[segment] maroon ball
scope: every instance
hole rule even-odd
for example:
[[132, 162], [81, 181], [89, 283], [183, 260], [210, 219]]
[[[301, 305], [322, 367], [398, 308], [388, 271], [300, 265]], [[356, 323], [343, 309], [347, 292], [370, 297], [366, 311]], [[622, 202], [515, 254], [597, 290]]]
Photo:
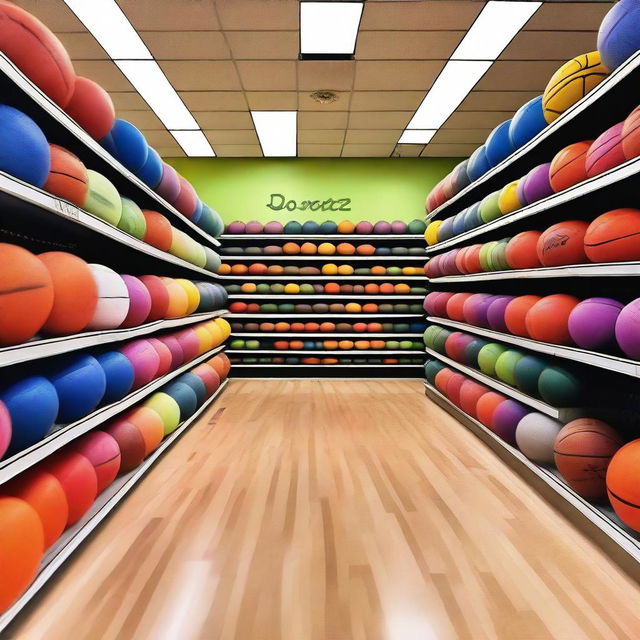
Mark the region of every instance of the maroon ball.
[[434, 315], [438, 317], [446, 317], [446, 306], [448, 301], [454, 294], [450, 292], [440, 292], [440, 294], [435, 300], [433, 305]]
[[168, 202], [172, 204], [179, 196], [181, 187], [178, 174], [171, 166], [163, 162], [163, 171], [161, 180], [156, 189], [157, 193]]
[[424, 310], [426, 311], [428, 315], [435, 315], [435, 302], [442, 292], [436, 291], [428, 293], [424, 300], [423, 305]]
[[521, 419], [525, 417], [530, 411], [526, 406], [516, 401], [508, 399], [501, 403], [494, 412], [490, 429], [503, 440], [512, 446], [516, 446], [515, 434], [517, 426]]
[[466, 364], [465, 350], [468, 345], [475, 340], [475, 337], [465, 333], [459, 332], [455, 332], [445, 341], [445, 349], [448, 356], [454, 360], [461, 363]]

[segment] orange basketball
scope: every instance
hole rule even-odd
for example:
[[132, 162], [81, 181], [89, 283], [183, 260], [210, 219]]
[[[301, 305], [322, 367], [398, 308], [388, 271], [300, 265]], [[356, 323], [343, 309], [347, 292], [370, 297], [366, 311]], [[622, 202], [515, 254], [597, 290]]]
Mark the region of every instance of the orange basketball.
[[351, 275], [354, 273], [354, 269], [351, 265], [345, 264], [338, 266], [338, 270], [337, 270], [339, 275]]
[[501, 394], [491, 391], [479, 397], [476, 406], [476, 416], [479, 421], [487, 427], [491, 427], [494, 413], [500, 404], [506, 400], [506, 397]]
[[381, 323], [373, 322], [367, 324], [367, 330], [368, 332], [377, 333], [382, 333], [383, 328]]
[[320, 324], [320, 332], [331, 332], [335, 331], [335, 324], [331, 322], [324, 322]]
[[483, 270], [480, 261], [480, 251], [483, 245], [477, 244], [468, 247], [466, 253], [465, 251], [464, 266], [467, 273], [478, 273]]
[[254, 283], [243, 283], [241, 286], [241, 291], [244, 293], [255, 293], [258, 286]]
[[377, 350], [381, 350], [385, 348], [386, 344], [384, 340], [371, 340], [370, 343], [371, 349]]
[[345, 311], [349, 313], [359, 313], [362, 311], [362, 307], [359, 303], [350, 302], [345, 305]]
[[571, 488], [582, 497], [591, 500], [603, 500], [606, 496], [606, 472], [612, 457], [624, 443], [620, 435], [611, 427], [600, 420], [589, 418], [580, 418], [567, 423], [557, 435], [554, 446], [554, 459], [558, 469]]
[[321, 363], [321, 362], [320, 358], [316, 357], [304, 357], [301, 359], [301, 363], [303, 364], [316, 365]]
[[454, 375], [454, 371], [450, 369], [445, 367], [439, 371], [436, 375], [434, 380], [436, 388], [443, 394], [446, 395], [446, 390], [449, 379]]
[[583, 141], [569, 145], [556, 154], [551, 163], [549, 171], [550, 182], [552, 189], [556, 192], [566, 189], [587, 179], [586, 167], [585, 165], [587, 152], [594, 141]]
[[293, 350], [303, 350], [304, 348], [304, 342], [299, 340], [292, 340], [291, 342], [290, 340], [289, 348]]
[[343, 234], [353, 234], [355, 231], [355, 224], [349, 221], [343, 221], [338, 224], [337, 228], [337, 232]]
[[314, 243], [308, 242], [306, 242], [302, 244], [300, 248], [300, 252], [305, 255], [313, 255], [317, 253], [318, 249], [318, 248]]
[[232, 302], [229, 306], [229, 310], [233, 313], [244, 313], [247, 311], [247, 307], [248, 307], [247, 303], [240, 301], [234, 301], [236, 302]]
[[379, 287], [379, 292], [386, 295], [393, 294], [394, 292], [394, 285], [391, 283], [382, 283]]
[[280, 265], [271, 265], [267, 267], [267, 271], [266, 273], [270, 275], [282, 275], [284, 272], [284, 267]]
[[0, 611], [4, 611], [18, 598], [31, 582], [35, 576], [44, 552], [44, 536], [42, 524], [36, 511], [29, 503], [14, 497], [0, 497], [0, 565], [2, 569], [2, 580], [0, 580]]
[[354, 348], [354, 342], [350, 340], [340, 340], [338, 344], [339, 349], [344, 350], [350, 350]]
[[357, 254], [362, 255], [370, 256], [375, 254], [375, 247], [369, 244], [363, 244], [358, 246], [356, 250]]
[[399, 283], [394, 286], [394, 292], [397, 294], [409, 294], [411, 289], [409, 285], [403, 283]]
[[386, 275], [386, 268], [382, 266], [374, 266], [370, 268], [371, 275]]
[[340, 361], [336, 358], [326, 357], [328, 358], [322, 358], [321, 363], [324, 364], [333, 365], [331, 364], [336, 364]]
[[168, 219], [163, 215], [158, 212], [150, 210], [142, 210], [146, 223], [146, 231], [143, 237], [145, 242], [163, 251], [169, 251], [172, 243], [172, 226]]
[[464, 302], [474, 294], [468, 293], [456, 293], [447, 300], [446, 305], [446, 317], [452, 320], [462, 322], [466, 322], [463, 312]]
[[283, 253], [289, 255], [295, 255], [300, 254], [301, 250], [300, 246], [296, 243], [292, 242], [288, 242], [283, 245]]
[[273, 343], [274, 349], [279, 350], [288, 350], [289, 348], [289, 342], [285, 340], [278, 340], [280, 341], [276, 341]]
[[212, 367], [218, 374], [221, 380], [223, 380], [227, 377], [231, 367], [231, 363], [228, 357], [225, 353], [220, 353], [206, 363]]
[[367, 324], [364, 322], [357, 322], [352, 325], [353, 332], [362, 333], [367, 331]]
[[330, 351], [337, 350], [338, 348], [338, 341], [332, 340], [326, 340], [322, 343], [325, 349]]
[[640, 260], [640, 210], [627, 208], [628, 209], [615, 209], [599, 216], [589, 225], [584, 238], [584, 247], [588, 259], [596, 263]]
[[359, 340], [354, 342], [355, 349], [360, 350], [366, 350], [370, 349], [370, 342], [366, 340]]
[[264, 275], [268, 273], [268, 269], [267, 265], [260, 263], [254, 263], [248, 266], [248, 273], [254, 275]]
[[86, 199], [88, 188], [88, 176], [86, 168], [79, 158], [69, 151], [57, 145], [50, 144], [50, 152], [51, 162], [49, 175], [43, 189], [55, 195], [81, 207]]
[[238, 263], [239, 264], [233, 264], [231, 268], [230, 273], [234, 275], [243, 275], [248, 273], [248, 269], [247, 265], [242, 264]]
[[186, 291], [175, 279], [167, 277], [162, 277], [161, 279], [166, 288], [169, 295], [169, 305], [166, 314], [166, 318], [178, 318], [186, 316], [189, 305], [188, 295]]
[[378, 305], [374, 303], [367, 303], [362, 306], [362, 312], [365, 313], [377, 313], [378, 311]]
[[523, 337], [530, 337], [526, 325], [526, 317], [529, 311], [536, 303], [542, 299], [539, 295], [523, 295], [515, 298], [508, 303], [505, 309], [504, 316], [505, 323], [510, 333]]
[[527, 333], [532, 339], [555, 344], [566, 345], [574, 344], [568, 329], [569, 314], [581, 300], [573, 296], [562, 294], [555, 294], [544, 297], [533, 305], [526, 314], [525, 322]]
[[474, 380], [468, 379], [461, 385], [459, 396], [459, 406], [464, 412], [473, 417], [476, 417], [476, 411], [477, 403], [481, 397], [489, 391], [488, 387], [482, 385]]
[[[262, 332], [271, 332], [275, 330], [275, 324], [273, 323], [268, 322], [264, 322], [259, 324], [259, 330]], [[244, 328], [245, 331], [249, 329], [246, 325]]]
[[80, 332], [87, 326], [93, 317], [98, 303], [98, 290], [91, 268], [84, 260], [68, 253], [60, 252], [48, 252], [38, 256], [50, 274], [53, 285], [53, 304], [47, 319], [42, 328], [43, 332], [53, 335], [67, 335]]
[[339, 294], [340, 292], [340, 285], [336, 283], [331, 282], [326, 284], [325, 283], [324, 290], [326, 294]]
[[636, 531], [640, 531], [640, 439], [636, 439], [621, 447], [613, 456], [609, 464], [606, 475], [606, 484], [608, 497], [617, 515], [623, 522]]
[[66, 495], [60, 482], [51, 473], [35, 467], [22, 472], [2, 486], [2, 493], [24, 500], [35, 510], [39, 517], [42, 525], [44, 536], [44, 547], [48, 548], [59, 538], [66, 526], [68, 515], [68, 505]]
[[383, 363], [386, 364], [398, 364], [398, 359], [396, 358], [383, 358]]
[[367, 294], [374, 295], [378, 294], [380, 289], [378, 284], [374, 283], [367, 283], [364, 288], [365, 288], [365, 293]]
[[231, 265], [230, 265], [226, 263], [222, 263], [218, 269], [218, 274], [221, 275], [227, 275], [231, 273]]
[[279, 322], [275, 324], [275, 331], [278, 332], [286, 332], [290, 329], [290, 324], [286, 322]]
[[308, 322], [304, 324], [304, 331], [309, 332], [318, 332], [320, 328], [320, 324], [313, 322]]
[[571, 220], [553, 225], [541, 234], [537, 244], [537, 251], [538, 257], [543, 266], [558, 266], [588, 262], [584, 246], [585, 235], [589, 225], [585, 221]]
[[304, 331], [305, 325], [304, 327], [304, 323], [300, 322], [294, 322], [290, 324], [289, 329], [292, 332], [300, 332]]
[[338, 255], [351, 255], [355, 254], [355, 246], [350, 243], [339, 243], [336, 248]]
[[538, 231], [525, 231], [514, 236], [507, 244], [505, 251], [505, 258], [507, 263], [511, 269], [522, 269], [537, 268], [542, 266], [537, 251], [537, 246], [539, 239], [542, 234]]
[[323, 242], [318, 246], [317, 253], [321, 255], [333, 255], [336, 251], [336, 246], [331, 243], [327, 242]]

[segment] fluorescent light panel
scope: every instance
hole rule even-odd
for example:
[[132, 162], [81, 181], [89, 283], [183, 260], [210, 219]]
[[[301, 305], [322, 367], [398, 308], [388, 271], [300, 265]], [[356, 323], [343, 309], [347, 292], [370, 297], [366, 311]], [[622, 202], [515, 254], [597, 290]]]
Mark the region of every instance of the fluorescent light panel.
[[252, 111], [251, 113], [259, 140], [265, 157], [288, 157], [297, 155], [297, 111]]
[[215, 153], [203, 132], [199, 130], [172, 130], [170, 132], [188, 156], [193, 157], [215, 157]]
[[497, 1], [493, 0], [487, 3], [451, 57], [452, 60], [495, 60], [542, 4], [541, 2], [507, 1]]
[[309, 54], [314, 55], [353, 55], [355, 50], [357, 35], [364, 4], [360, 2], [315, 2], [301, 1], [300, 6], [300, 51], [302, 55]]
[[428, 130], [406, 129], [403, 133], [398, 142], [398, 144], [425, 144], [429, 143], [435, 134], [437, 130]]

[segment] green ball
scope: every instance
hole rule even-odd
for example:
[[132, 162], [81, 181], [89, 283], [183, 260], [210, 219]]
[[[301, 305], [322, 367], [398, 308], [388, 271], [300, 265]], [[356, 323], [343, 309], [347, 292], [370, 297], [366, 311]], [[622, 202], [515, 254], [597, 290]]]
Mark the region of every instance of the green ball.
[[412, 350], [416, 350], [421, 351], [423, 350], [423, 344], [417, 341], [412, 341]]
[[245, 347], [246, 349], [253, 350], [260, 349], [261, 345], [261, 344], [259, 340], [251, 339], [252, 340], [247, 340], [245, 343]]
[[398, 350], [400, 347], [400, 343], [399, 341], [391, 340], [387, 340], [386, 343], [385, 348], [389, 350]]
[[580, 402], [583, 390], [581, 382], [575, 375], [563, 368], [554, 366], [548, 366], [543, 371], [538, 380], [538, 391], [543, 400], [549, 404], [556, 407], [566, 407], [577, 406]]
[[[410, 312], [410, 308], [408, 304], [403, 303], [399, 303], [399, 304], [392, 305], [394, 314], [395, 313], [408, 313]], [[421, 305], [420, 308], [422, 309]]]
[[332, 221], [324, 221], [320, 226], [319, 232], [324, 235], [333, 234], [337, 233], [337, 224]]
[[483, 271], [487, 272], [492, 270], [489, 263], [489, 256], [494, 247], [498, 244], [495, 240], [490, 242], [486, 243], [481, 247], [479, 255], [479, 260]]
[[146, 220], [139, 206], [133, 201], [128, 198], [121, 198], [122, 204], [122, 213], [117, 225], [122, 230], [137, 238], [142, 239], [146, 232]]
[[393, 313], [393, 305], [384, 303], [379, 305], [378, 310], [379, 314], [383, 315], [385, 314], [389, 314]]
[[300, 285], [300, 293], [303, 294], [312, 294], [314, 293], [314, 289], [312, 284], [306, 283], [304, 283]]
[[510, 238], [498, 241], [498, 243], [491, 253], [490, 258], [494, 271], [500, 271], [509, 270], [510, 267], [506, 260], [505, 254], [507, 245], [510, 239]]
[[258, 362], [258, 358], [254, 357], [243, 357], [242, 360], [243, 363], [250, 364], [254, 364]]
[[267, 303], [265, 304], [261, 304], [260, 307], [260, 311], [264, 313], [277, 313], [278, 311], [278, 305], [271, 303]]
[[547, 366], [547, 362], [536, 356], [532, 355], [526, 355], [516, 363], [514, 370], [514, 377], [517, 388], [528, 395], [533, 396], [538, 396], [538, 381], [541, 374]]
[[393, 323], [382, 323], [382, 328], [381, 333], [393, 333], [393, 327], [394, 327]]
[[423, 220], [415, 219], [408, 223], [407, 228], [407, 232], [410, 234], [423, 234], [426, 230], [426, 224]]
[[356, 268], [354, 271], [354, 275], [369, 275], [370, 273], [370, 268]]
[[120, 195], [114, 185], [103, 175], [90, 169], [87, 170], [88, 180], [88, 189], [83, 206], [85, 210], [113, 225], [117, 226], [121, 217], [122, 211], [122, 201]]
[[496, 343], [489, 343], [480, 350], [478, 354], [478, 365], [481, 371], [487, 375], [494, 377], [496, 376], [496, 362], [500, 355], [507, 351], [507, 347]]
[[439, 353], [444, 354], [446, 353], [445, 346], [446, 341], [452, 333], [452, 332], [439, 326], [440, 331], [434, 335], [433, 342], [433, 349]]
[[407, 247], [392, 247], [391, 250], [391, 255], [398, 256], [403, 256], [408, 255], [409, 251]]
[[281, 304], [277, 305], [278, 311], [280, 313], [293, 313], [295, 310], [295, 304], [286, 303], [285, 304]]
[[512, 386], [516, 385], [514, 369], [519, 360], [523, 358], [524, 354], [518, 350], [508, 349], [498, 357], [495, 363], [495, 372], [499, 379]]
[[410, 305], [409, 306], [409, 311], [413, 314], [424, 314], [424, 310], [421, 304], [412, 304]]
[[260, 357], [262, 358], [258, 358], [258, 363], [263, 364], [270, 364], [271, 362], [271, 358], [269, 357]]
[[244, 349], [245, 347], [245, 341], [242, 339], [235, 339], [230, 342], [230, 348], [233, 349]]
[[298, 235], [302, 233], [302, 226], [299, 222], [295, 221], [288, 221], [284, 226], [283, 230], [285, 234], [296, 234]]
[[280, 283], [275, 283], [271, 285], [270, 286], [271, 293], [276, 294], [280, 294], [284, 293], [284, 285]]
[[235, 294], [240, 293], [242, 292], [241, 287], [241, 285], [235, 284], [229, 284], [231, 285], [226, 285], [225, 288], [228, 294]]
[[405, 323], [398, 323], [393, 326], [393, 332], [399, 333], [403, 333], [411, 331], [410, 330], [410, 325]]
[[464, 352], [464, 363], [476, 368], [478, 359], [478, 355], [482, 348], [488, 344], [488, 342], [480, 338], [476, 338], [465, 347]]
[[403, 340], [399, 342], [400, 349], [405, 350], [411, 350], [413, 347], [413, 342], [410, 340]]
[[480, 202], [479, 213], [480, 217], [485, 224], [500, 217], [502, 214], [498, 205], [500, 191], [497, 191], [488, 195]]
[[388, 275], [402, 275], [402, 267], [392, 266], [386, 269]]
[[269, 284], [267, 283], [258, 283], [256, 287], [256, 292], [260, 294], [266, 294], [270, 293], [271, 289]]
[[180, 408], [178, 404], [172, 397], [165, 393], [161, 392], [157, 392], [151, 396], [144, 402], [143, 406], [150, 408], [158, 414], [162, 420], [165, 436], [174, 431], [180, 423]]
[[427, 289], [424, 287], [411, 287], [410, 289], [410, 293], [413, 294], [418, 294], [420, 295], [427, 294]]
[[433, 349], [433, 340], [440, 330], [442, 328], [436, 325], [431, 325], [426, 328], [423, 334], [423, 341], [426, 346]]
[[203, 249], [205, 257], [205, 265], [200, 265], [198, 261], [199, 266], [203, 266], [207, 270], [216, 274], [221, 264], [221, 260], [218, 254], [214, 251], [208, 247], [200, 247]]

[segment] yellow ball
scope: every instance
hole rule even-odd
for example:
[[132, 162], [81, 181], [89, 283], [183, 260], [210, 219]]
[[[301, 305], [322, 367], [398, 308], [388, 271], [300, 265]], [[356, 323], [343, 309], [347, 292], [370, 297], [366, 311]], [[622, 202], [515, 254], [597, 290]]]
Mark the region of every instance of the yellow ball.
[[169, 253], [186, 261], [189, 262], [193, 259], [192, 250], [193, 249], [191, 239], [184, 233], [178, 229], [172, 227], [172, 239]]
[[223, 318], [214, 318], [214, 322], [222, 331], [223, 337], [223, 341], [227, 339], [231, 332], [231, 328], [228, 322]]
[[290, 283], [285, 285], [284, 289], [284, 293], [289, 294], [297, 294], [300, 292], [300, 288], [298, 284], [292, 283]]
[[206, 327], [198, 325], [194, 330], [195, 333], [200, 343], [199, 354], [202, 354], [210, 350], [214, 347], [214, 336]]
[[336, 264], [330, 263], [322, 266], [321, 270], [323, 275], [334, 275], [338, 274], [338, 267]]
[[214, 322], [212, 321], [205, 324], [205, 329], [209, 332], [212, 337], [212, 347], [216, 347], [225, 341], [225, 337], [222, 328]]
[[500, 192], [498, 202], [499, 211], [504, 215], [517, 210], [523, 207], [523, 204], [518, 200], [517, 189], [520, 180], [516, 180], [505, 186]]
[[174, 280], [185, 290], [187, 297], [187, 308], [186, 315], [189, 315], [196, 310], [200, 302], [200, 294], [198, 289], [194, 283], [186, 279], [179, 278]]
[[162, 421], [164, 429], [164, 436], [168, 435], [176, 429], [180, 422], [180, 407], [174, 399], [166, 393], [160, 392], [154, 394], [145, 401], [143, 406], [150, 408], [158, 414]]
[[342, 264], [344, 265], [339, 265], [337, 269], [339, 275], [352, 275], [354, 272], [354, 267], [350, 265], [346, 264]]
[[563, 65], [555, 72], [549, 81], [543, 95], [542, 103], [544, 117], [548, 124], [552, 122], [594, 88], [609, 74], [609, 70], [603, 65], [598, 51], [593, 51], [576, 57]]
[[427, 227], [425, 231], [424, 236], [426, 243], [431, 246], [438, 242], [438, 232], [440, 227], [444, 222], [441, 220], [437, 220], [430, 223]]

